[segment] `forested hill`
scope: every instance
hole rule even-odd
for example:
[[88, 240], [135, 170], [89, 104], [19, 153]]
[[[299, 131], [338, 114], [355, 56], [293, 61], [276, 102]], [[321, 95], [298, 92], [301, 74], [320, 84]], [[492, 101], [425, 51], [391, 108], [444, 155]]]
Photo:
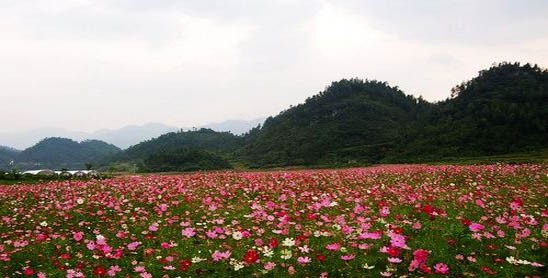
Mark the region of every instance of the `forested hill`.
[[20, 152], [19, 150], [14, 149], [10, 147], [2, 146], [0, 146], [0, 165], [9, 165], [11, 161], [15, 160], [15, 159]]
[[229, 153], [242, 146], [243, 142], [242, 137], [234, 135], [229, 132], [217, 132], [210, 129], [203, 128], [198, 130], [188, 131], [171, 132], [150, 140], [145, 141], [130, 147], [115, 158], [120, 161], [141, 161], [153, 155], [188, 149], [195, 149], [220, 153]]
[[282, 112], [277, 116], [268, 118], [262, 128], [252, 130], [249, 135], [249, 142], [241, 151], [241, 155], [254, 166], [267, 166], [320, 164], [356, 160], [374, 160], [379, 158], [379, 151], [389, 152], [398, 146], [409, 124], [415, 120], [421, 109], [426, 109], [430, 104], [406, 95], [398, 89], [383, 82], [353, 79], [334, 82], [324, 91], [306, 100], [306, 102]]
[[481, 71], [477, 77], [455, 87], [450, 98], [434, 106], [428, 114], [428, 118], [416, 125], [415, 134], [405, 146], [404, 158], [411, 159], [418, 157], [429, 157], [433, 159], [445, 156], [472, 156], [489, 155], [524, 152], [546, 148], [548, 143], [548, 70], [526, 64], [522, 66], [516, 63], [503, 63], [486, 70]]
[[253, 129], [247, 136], [245, 145], [237, 154], [252, 167], [301, 165], [380, 163], [384, 162], [406, 162], [441, 159], [448, 156], [473, 156], [511, 153], [546, 148], [547, 144], [548, 110], [548, 71], [537, 66], [503, 63], [480, 72], [479, 76], [454, 88], [451, 97], [440, 103], [431, 103], [406, 95], [396, 87], [392, 87], [383, 82], [357, 79], [343, 80], [331, 84], [326, 90], [298, 105], [267, 119], [262, 127]]
[[102, 162], [121, 151], [118, 147], [98, 140], [88, 140], [79, 143], [70, 139], [52, 137], [54, 138], [47, 138], [39, 142], [35, 145], [19, 153], [16, 159], [18, 165], [23, 168], [83, 168], [86, 163], [97, 163]]

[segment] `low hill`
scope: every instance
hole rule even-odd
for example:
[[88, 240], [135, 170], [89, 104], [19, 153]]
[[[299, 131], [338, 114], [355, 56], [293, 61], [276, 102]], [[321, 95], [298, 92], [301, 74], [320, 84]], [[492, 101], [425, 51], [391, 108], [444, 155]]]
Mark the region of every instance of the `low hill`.
[[410, 122], [414, 121], [421, 109], [426, 109], [430, 104], [407, 95], [398, 89], [383, 82], [354, 79], [334, 82], [324, 91], [306, 100], [306, 102], [282, 112], [277, 116], [268, 118], [260, 129], [252, 130], [248, 136], [252, 138], [240, 152], [251, 165], [260, 167], [271, 166], [304, 165], [353, 161], [359, 163], [375, 161], [380, 156], [379, 149], [384, 153], [389, 153], [398, 146]]
[[87, 163], [98, 163], [120, 152], [119, 148], [115, 146], [99, 140], [87, 140], [79, 143], [70, 139], [54, 137], [44, 139], [35, 145], [22, 151], [17, 157], [17, 164], [23, 168], [82, 168]]
[[0, 146], [0, 169], [4, 169], [9, 168], [10, 164], [10, 162], [15, 160], [18, 155], [21, 151], [17, 150], [13, 148], [4, 146]]
[[389, 162], [407, 162], [434, 161], [449, 156], [478, 156], [522, 152], [546, 148], [548, 143], [548, 71], [528, 64], [510, 63], [501, 63], [479, 73], [477, 77], [456, 87], [451, 97], [440, 103], [431, 103], [406, 95], [397, 88], [382, 82], [357, 79], [345, 79], [331, 84], [326, 90], [298, 105], [267, 119], [262, 127], [253, 129], [245, 138], [246, 144], [238, 153], [250, 167], [268, 167], [272, 166], [354, 164]]
[[122, 153], [116, 156], [116, 160], [121, 161], [142, 161], [148, 158], [152, 155], [159, 153], [179, 150], [184, 149], [196, 149], [214, 152], [221, 152], [225, 153], [230, 152], [242, 146], [243, 141], [241, 137], [228, 132], [217, 132], [210, 129], [203, 128], [198, 130], [173, 132], [165, 134], [153, 139], [145, 141], [130, 147]]

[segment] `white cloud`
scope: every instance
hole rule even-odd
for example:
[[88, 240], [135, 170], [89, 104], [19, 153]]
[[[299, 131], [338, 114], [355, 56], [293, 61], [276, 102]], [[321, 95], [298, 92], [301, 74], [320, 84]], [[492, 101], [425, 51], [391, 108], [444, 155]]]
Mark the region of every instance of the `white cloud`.
[[150, 1], [146, 0], [84, 1], [31, 1], [0, 1], [0, 98], [10, 104], [0, 111], [4, 131], [50, 126], [91, 130], [155, 121], [177, 126], [192, 126], [235, 118], [251, 118], [272, 115], [315, 94], [333, 81], [343, 78], [358, 77], [387, 81], [416, 96], [421, 95], [430, 100], [439, 100], [448, 96], [451, 87], [476, 75], [478, 71], [493, 63], [506, 60], [538, 63], [548, 67], [547, 19], [548, 3], [537, 1], [460, 1], [363, 1], [352, 0], [330, 1], [247, 1], [243, 0], [217, 1]]

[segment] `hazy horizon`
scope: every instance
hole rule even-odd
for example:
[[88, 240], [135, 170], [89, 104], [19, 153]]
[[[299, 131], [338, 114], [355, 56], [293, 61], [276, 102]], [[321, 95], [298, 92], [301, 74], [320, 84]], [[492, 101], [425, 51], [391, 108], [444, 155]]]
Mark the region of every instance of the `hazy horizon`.
[[55, 127], [42, 127], [16, 132], [6, 132], [0, 131], [0, 146], [15, 148], [19, 150], [23, 150], [34, 145], [45, 138], [50, 137], [57, 137], [68, 138], [80, 142], [86, 140], [100, 140], [114, 145], [123, 149], [149, 139], [155, 138], [163, 134], [180, 130], [188, 130], [204, 128], [208, 128], [220, 132], [227, 131], [239, 136], [259, 124], [262, 124], [266, 118], [261, 117], [249, 120], [239, 119], [233, 119], [220, 122], [215, 122], [191, 126], [172, 126], [161, 123], [150, 122], [139, 125], [129, 125], [116, 128], [102, 129], [87, 131]]
[[0, 85], [0, 97], [6, 105], [0, 110], [1, 133], [11, 133], [46, 127], [54, 127], [88, 132], [156, 122], [172, 126], [193, 126], [233, 119], [253, 119], [277, 114], [319, 92], [333, 81], [356, 77], [386, 81], [412, 95], [434, 101], [445, 99], [453, 86], [472, 78], [495, 62], [526, 62], [548, 67], [548, 1], [426, 1], [362, 1], [354, 0], [332, 1], [135, 1], [119, 0], [111, 1], [61, 0], [53, 7], [49, 1], [0, 1]]

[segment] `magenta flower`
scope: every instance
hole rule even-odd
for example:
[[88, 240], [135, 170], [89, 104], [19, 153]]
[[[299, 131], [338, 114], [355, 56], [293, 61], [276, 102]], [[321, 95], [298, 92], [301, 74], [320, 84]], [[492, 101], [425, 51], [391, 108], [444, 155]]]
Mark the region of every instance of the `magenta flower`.
[[449, 267], [444, 263], [436, 263], [438, 264], [434, 265], [434, 269], [437, 274], [440, 274], [445, 275], [449, 273]]
[[469, 225], [469, 227], [470, 231], [475, 232], [479, 232], [483, 230], [484, 230], [484, 226], [481, 224], [477, 223], [473, 223]]
[[77, 232], [73, 234], [73, 239], [76, 241], [81, 241], [83, 238], [83, 233], [81, 232]]
[[341, 248], [341, 244], [339, 243], [331, 243], [333, 244], [328, 244], [326, 247], [327, 250], [334, 251], [339, 251]]
[[344, 255], [340, 257], [343, 261], [349, 261], [354, 259], [355, 257], [355, 255], [353, 254], [347, 254], [349, 255]]

